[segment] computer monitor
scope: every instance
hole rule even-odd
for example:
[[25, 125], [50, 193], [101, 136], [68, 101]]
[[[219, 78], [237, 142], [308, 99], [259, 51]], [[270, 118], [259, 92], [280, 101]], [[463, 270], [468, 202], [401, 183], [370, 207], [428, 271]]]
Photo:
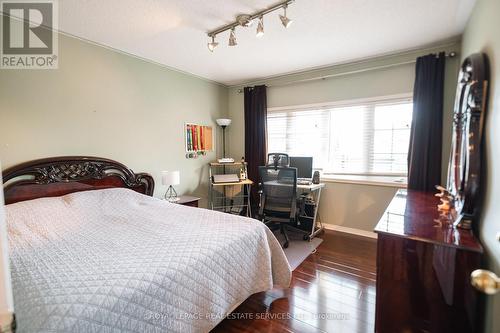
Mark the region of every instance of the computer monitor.
[[313, 174], [313, 157], [290, 157], [290, 167], [294, 167], [297, 168], [297, 177], [300, 178], [306, 178], [311, 179]]

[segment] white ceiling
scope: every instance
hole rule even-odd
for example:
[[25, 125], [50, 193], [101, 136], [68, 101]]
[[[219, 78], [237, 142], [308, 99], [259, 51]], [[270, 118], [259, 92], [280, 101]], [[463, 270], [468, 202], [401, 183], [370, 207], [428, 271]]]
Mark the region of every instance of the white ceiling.
[[60, 30], [70, 34], [166, 65], [173, 68], [228, 85], [232, 85], [256, 79], [405, 50], [429, 44], [460, 35], [476, 0], [298, 0], [289, 7], [288, 16], [295, 21], [288, 30], [279, 23], [278, 11], [265, 16], [265, 36], [260, 39], [255, 38], [255, 28], [237, 28], [238, 47], [227, 47], [228, 32], [217, 37], [220, 44], [213, 54], [208, 51], [206, 32], [231, 22], [237, 14], [254, 12], [275, 4], [278, 0], [64, 0], [60, 3]]

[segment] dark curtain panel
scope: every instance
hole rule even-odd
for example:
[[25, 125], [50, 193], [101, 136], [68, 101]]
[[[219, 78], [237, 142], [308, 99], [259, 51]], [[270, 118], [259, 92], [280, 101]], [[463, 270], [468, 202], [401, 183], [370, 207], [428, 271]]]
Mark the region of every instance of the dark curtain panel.
[[248, 178], [252, 180], [255, 184], [252, 188], [251, 198], [253, 207], [258, 204], [258, 192], [257, 185], [259, 181], [259, 176], [258, 167], [266, 164], [267, 144], [267, 102], [266, 85], [250, 87], [244, 87], [244, 106], [245, 128], [245, 158], [248, 163]]
[[413, 102], [413, 112], [410, 142], [408, 157], [408, 188], [418, 190], [430, 191], [434, 190], [434, 186], [441, 183], [442, 126], [443, 119], [443, 96], [445, 61], [445, 54], [441, 53], [438, 55], [432, 54], [417, 58], [416, 67], [416, 75], [414, 87]]

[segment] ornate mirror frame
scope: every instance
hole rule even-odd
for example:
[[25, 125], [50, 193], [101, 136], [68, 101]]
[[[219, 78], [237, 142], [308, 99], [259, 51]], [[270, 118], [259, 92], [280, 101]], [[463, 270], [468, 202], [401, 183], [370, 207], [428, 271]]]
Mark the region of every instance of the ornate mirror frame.
[[470, 229], [472, 222], [477, 215], [479, 205], [478, 200], [480, 193], [480, 179], [482, 154], [481, 149], [485, 114], [487, 105], [489, 73], [487, 56], [481, 52], [469, 56], [463, 61], [459, 75], [454, 110], [453, 123], [452, 142], [448, 172], [448, 191], [452, 200], [454, 226]]

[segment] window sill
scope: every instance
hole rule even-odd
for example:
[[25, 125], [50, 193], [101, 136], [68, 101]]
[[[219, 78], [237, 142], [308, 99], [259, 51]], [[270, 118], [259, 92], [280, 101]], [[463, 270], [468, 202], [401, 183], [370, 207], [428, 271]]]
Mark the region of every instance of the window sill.
[[322, 175], [321, 180], [323, 182], [354, 184], [363, 185], [380, 186], [400, 188], [407, 188], [407, 178], [399, 176], [379, 176], [357, 175], [337, 175], [331, 174], [329, 175]]

